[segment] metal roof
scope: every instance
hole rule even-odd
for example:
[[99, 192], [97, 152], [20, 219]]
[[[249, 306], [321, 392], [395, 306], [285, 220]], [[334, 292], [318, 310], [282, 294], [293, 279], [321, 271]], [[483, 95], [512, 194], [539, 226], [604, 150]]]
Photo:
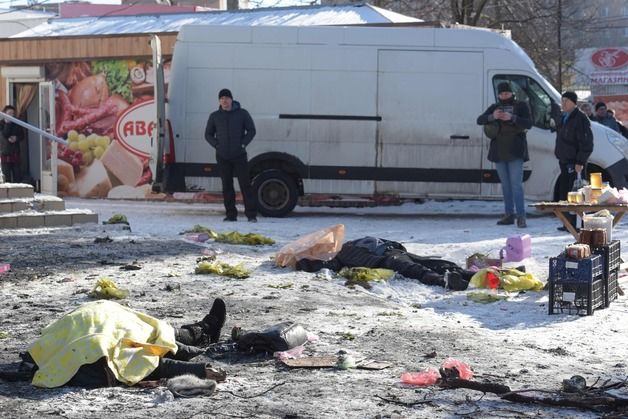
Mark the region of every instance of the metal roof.
[[52, 18], [56, 16], [56, 13], [38, 11], [21, 9], [10, 9], [0, 8], [0, 21], [11, 21], [33, 19]]
[[325, 6], [311, 6], [276, 8], [251, 9], [232, 11], [219, 11], [173, 14], [121, 16], [109, 16], [53, 19], [11, 37], [11, 38], [83, 36], [178, 32], [180, 27], [186, 24], [241, 25], [245, 26], [270, 25], [302, 26], [319, 25], [338, 25], [404, 23], [421, 22], [421, 20], [376, 7], [368, 4], [355, 4], [351, 5]]

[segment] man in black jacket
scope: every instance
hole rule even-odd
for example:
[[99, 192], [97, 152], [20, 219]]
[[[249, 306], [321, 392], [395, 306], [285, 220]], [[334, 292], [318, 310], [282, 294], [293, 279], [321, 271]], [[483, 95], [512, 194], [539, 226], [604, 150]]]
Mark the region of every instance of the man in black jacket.
[[[566, 200], [568, 193], [572, 188], [578, 174], [585, 178], [585, 169], [587, 161], [593, 150], [593, 136], [588, 118], [577, 106], [577, 94], [572, 91], [566, 91], [561, 97], [561, 104], [563, 112], [557, 123], [557, 132], [555, 150], [555, 155], [558, 159], [561, 172], [558, 183], [558, 200]], [[570, 215], [570, 222], [575, 228], [576, 224], [576, 215]], [[558, 228], [562, 230], [567, 230], [563, 227]]]
[[219, 109], [210, 114], [205, 131], [205, 140], [216, 149], [216, 158], [222, 181], [223, 196], [226, 213], [225, 221], [237, 221], [237, 210], [235, 204], [235, 192], [233, 182], [233, 174], [237, 176], [245, 207], [245, 214], [250, 222], [256, 222], [256, 204], [249, 177], [246, 147], [253, 139], [256, 133], [255, 126], [250, 114], [240, 106], [239, 102], [233, 100], [232, 92], [228, 89], [222, 89], [219, 93]]
[[[18, 125], [4, 118], [0, 118], [0, 156], [1, 168], [5, 182], [10, 182], [17, 183], [21, 182], [20, 157], [20, 143], [24, 137], [23, 129]], [[8, 105], [3, 108], [3, 113], [15, 117], [16, 111], [15, 107]]]

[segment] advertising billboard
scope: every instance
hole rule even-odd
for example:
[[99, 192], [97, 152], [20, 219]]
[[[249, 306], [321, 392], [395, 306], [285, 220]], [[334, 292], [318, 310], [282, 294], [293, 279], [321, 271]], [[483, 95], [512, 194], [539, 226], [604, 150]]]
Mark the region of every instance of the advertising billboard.
[[[150, 60], [130, 60], [105, 60], [51, 63], [46, 65], [46, 78], [54, 82], [55, 94], [56, 135], [68, 140], [68, 145], [58, 145], [58, 195], [99, 198], [140, 198], [149, 193], [152, 176], [149, 165], [155, 116], [154, 91], [155, 74]], [[166, 89], [168, 84], [170, 63], [164, 65]]]
[[593, 102], [604, 101], [608, 108], [615, 110], [615, 117], [628, 126], [628, 48], [622, 47], [608, 47], [606, 48], [594, 48], [580, 49], [576, 51], [576, 61], [574, 67], [576, 71], [576, 84], [581, 87], [588, 86], [592, 92]]

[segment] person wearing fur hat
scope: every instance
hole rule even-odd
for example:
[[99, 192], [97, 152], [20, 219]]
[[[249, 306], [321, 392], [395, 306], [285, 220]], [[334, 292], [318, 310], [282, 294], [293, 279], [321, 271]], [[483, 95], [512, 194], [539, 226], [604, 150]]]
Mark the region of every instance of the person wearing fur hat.
[[[568, 193], [572, 188], [579, 173], [584, 179], [586, 163], [593, 150], [593, 136], [589, 119], [577, 106], [577, 94], [572, 91], [566, 91], [561, 98], [562, 115], [557, 122], [557, 132], [555, 148], [555, 155], [559, 162], [560, 170], [558, 185], [558, 200], [567, 200]], [[576, 228], [576, 216], [571, 214], [569, 218], [572, 225]], [[559, 230], [565, 231], [567, 228], [560, 226]]]
[[246, 147], [253, 139], [256, 133], [255, 125], [248, 111], [242, 108], [238, 101], [234, 101], [231, 91], [225, 88], [220, 90], [218, 94], [219, 104], [219, 109], [210, 114], [205, 131], [205, 139], [216, 151], [216, 159], [222, 182], [224, 204], [226, 211], [225, 221], [237, 221], [236, 196], [233, 183], [233, 175], [237, 176], [244, 203], [245, 213], [249, 222], [257, 222], [257, 209], [248, 170], [248, 163]]
[[487, 159], [495, 163], [501, 184], [504, 199], [505, 215], [496, 223], [500, 225], [510, 225], [516, 223], [519, 228], [527, 227], [526, 220], [525, 201], [523, 183], [523, 163], [529, 159], [527, 145], [526, 132], [532, 125], [529, 107], [525, 102], [515, 100], [510, 82], [501, 82], [497, 87], [498, 101], [477, 118], [477, 123], [484, 126], [484, 132], [491, 140]]

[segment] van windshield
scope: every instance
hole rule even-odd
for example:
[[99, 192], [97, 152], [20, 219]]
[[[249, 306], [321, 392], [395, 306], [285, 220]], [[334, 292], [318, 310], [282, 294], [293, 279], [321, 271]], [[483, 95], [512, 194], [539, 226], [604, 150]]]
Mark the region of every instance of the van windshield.
[[550, 129], [550, 119], [553, 102], [551, 98], [539, 84], [533, 79], [529, 77], [521, 75], [498, 75], [493, 78], [493, 84], [496, 101], [497, 99], [497, 86], [502, 82], [510, 82], [516, 99], [525, 102], [529, 105], [534, 126], [543, 129]]

